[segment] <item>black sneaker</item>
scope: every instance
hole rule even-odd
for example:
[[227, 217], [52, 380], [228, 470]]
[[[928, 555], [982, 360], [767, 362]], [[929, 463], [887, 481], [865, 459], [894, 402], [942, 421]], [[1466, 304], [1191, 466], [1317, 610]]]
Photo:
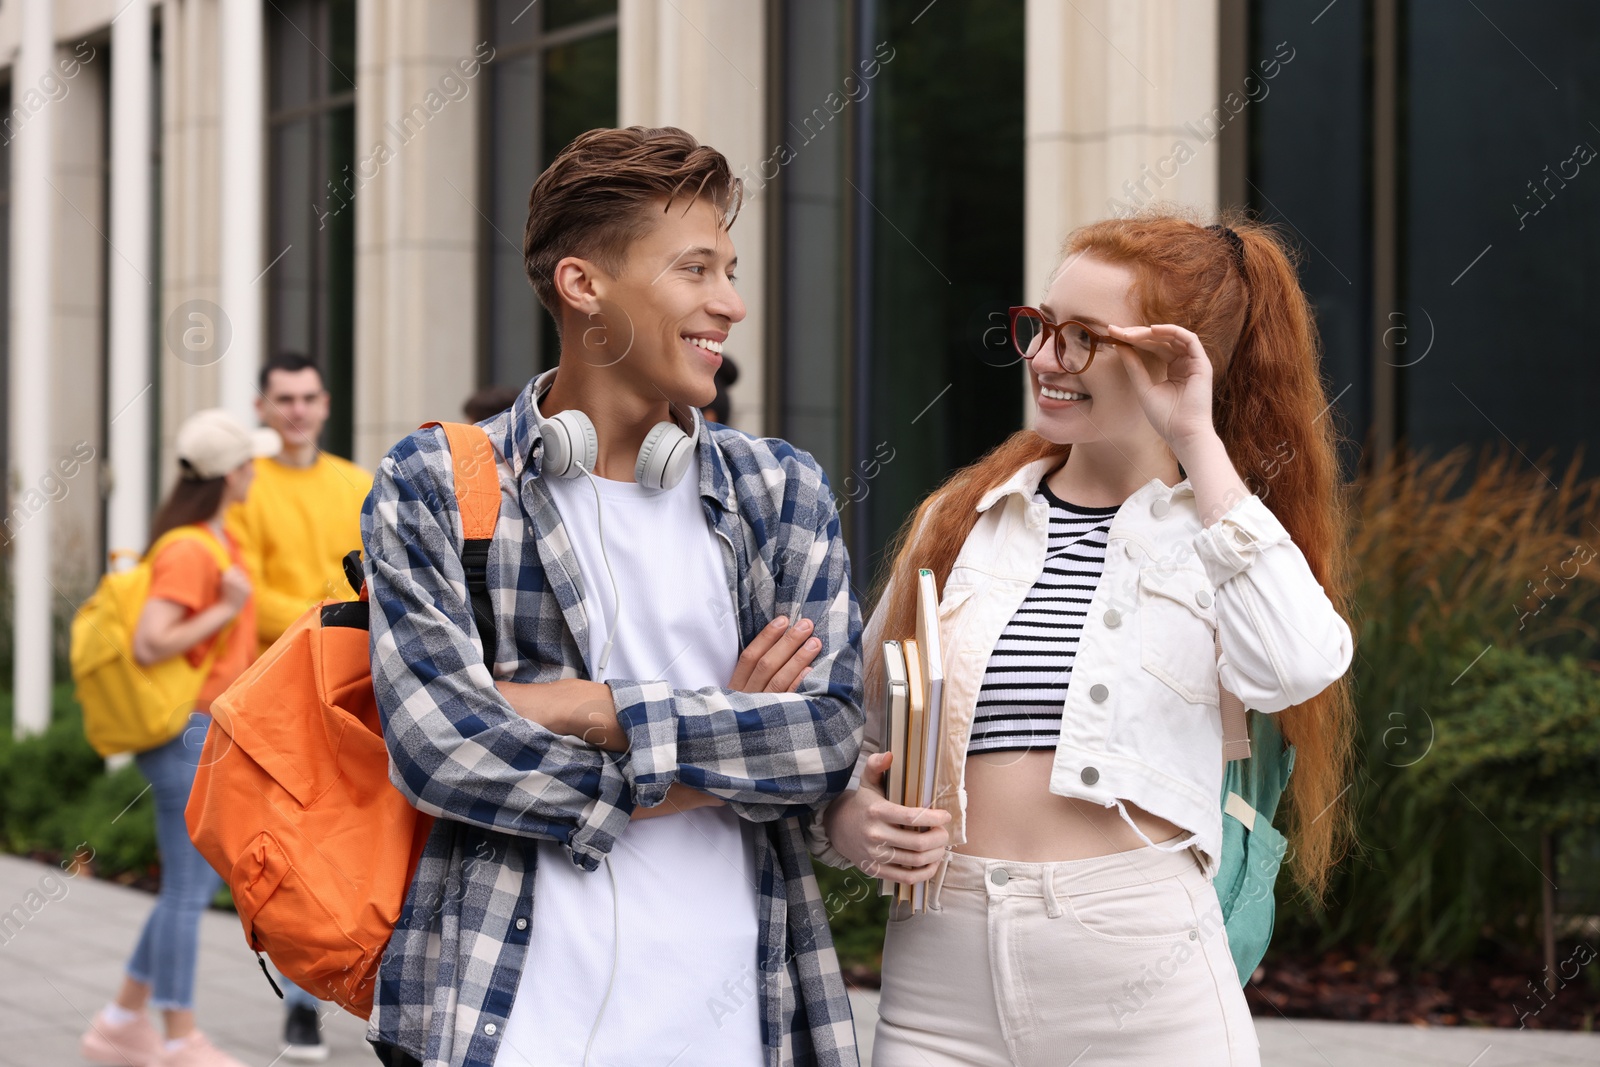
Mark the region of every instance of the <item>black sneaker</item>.
[[318, 1062], [328, 1059], [329, 1052], [321, 1037], [319, 1015], [315, 1009], [300, 1005], [289, 1007], [285, 1020], [284, 1037], [286, 1047], [283, 1053], [285, 1059], [304, 1062]]

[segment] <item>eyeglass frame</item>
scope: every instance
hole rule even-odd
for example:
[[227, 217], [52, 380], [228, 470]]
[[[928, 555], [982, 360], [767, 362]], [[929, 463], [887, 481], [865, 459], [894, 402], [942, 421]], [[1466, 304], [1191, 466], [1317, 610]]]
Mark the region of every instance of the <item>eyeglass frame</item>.
[[[1022, 358], [1031, 362], [1039, 352], [1032, 356], [1024, 352], [1018, 343], [1016, 328], [1017, 319], [1022, 312], [1029, 312], [1036, 316], [1043, 327], [1042, 338], [1047, 340], [1054, 332], [1055, 342], [1055, 360], [1062, 373], [1083, 373], [1091, 365], [1100, 345], [1114, 345], [1127, 343], [1097, 332], [1081, 320], [1069, 319], [1058, 324], [1050, 321], [1039, 308], [1025, 305], [1009, 307], [1008, 330], [1014, 348]], [[1062, 329], [1070, 324], [1079, 327], [1090, 337], [1090, 354], [1082, 367], [1068, 372], [1062, 358], [1065, 342]], [[1043, 339], [1039, 350], [1043, 352]]]

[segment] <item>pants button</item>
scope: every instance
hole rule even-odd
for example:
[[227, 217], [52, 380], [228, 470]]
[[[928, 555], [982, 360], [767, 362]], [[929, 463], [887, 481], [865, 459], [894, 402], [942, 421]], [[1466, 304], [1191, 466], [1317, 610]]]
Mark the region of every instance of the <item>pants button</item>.
[[997, 886], [1005, 886], [1009, 880], [1009, 872], [1003, 868], [996, 868], [991, 872], [990, 877], [991, 882]]

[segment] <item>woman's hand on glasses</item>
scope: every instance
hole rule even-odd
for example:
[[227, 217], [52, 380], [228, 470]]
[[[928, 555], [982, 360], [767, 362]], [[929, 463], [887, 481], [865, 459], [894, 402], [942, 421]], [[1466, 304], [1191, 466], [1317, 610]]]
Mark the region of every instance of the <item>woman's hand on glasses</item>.
[[[1189, 443], [1215, 436], [1212, 412], [1214, 374], [1211, 362], [1196, 333], [1171, 323], [1148, 326], [1106, 326], [1108, 336], [1125, 343], [1110, 347], [1131, 378], [1146, 417], [1181, 460]], [[1166, 365], [1166, 380], [1154, 381], [1139, 352], [1150, 353]]]

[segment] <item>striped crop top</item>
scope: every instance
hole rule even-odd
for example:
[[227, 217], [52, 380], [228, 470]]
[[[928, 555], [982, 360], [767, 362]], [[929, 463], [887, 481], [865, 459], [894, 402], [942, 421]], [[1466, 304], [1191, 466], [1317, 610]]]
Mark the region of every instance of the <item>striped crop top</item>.
[[1042, 480], [1033, 501], [1049, 503], [1047, 555], [1042, 573], [1000, 635], [988, 661], [976, 705], [968, 753], [1023, 749], [1054, 750], [1058, 741], [1065, 697], [1084, 619], [1103, 570], [1109, 528], [1119, 506], [1087, 508], [1059, 499]]

